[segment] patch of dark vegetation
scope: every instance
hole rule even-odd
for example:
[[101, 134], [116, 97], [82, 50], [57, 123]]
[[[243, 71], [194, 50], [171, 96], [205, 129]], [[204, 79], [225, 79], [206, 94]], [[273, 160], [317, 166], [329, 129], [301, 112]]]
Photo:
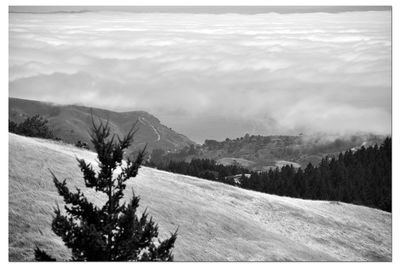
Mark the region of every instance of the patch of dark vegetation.
[[21, 135], [31, 137], [36, 137], [48, 139], [60, 140], [59, 138], [55, 137], [53, 133], [49, 128], [47, 125], [48, 121], [39, 115], [38, 114], [31, 117], [26, 118], [23, 122], [19, 123], [19, 124], [13, 121], [9, 120], [9, 132], [10, 132]]
[[145, 164], [150, 167], [154, 167], [176, 173], [198, 177], [214, 181], [219, 181], [228, 184], [235, 185], [234, 175], [251, 172], [250, 171], [237, 165], [233, 165], [225, 166], [221, 164], [217, 164], [215, 160], [205, 159], [193, 159], [189, 162], [181, 161], [172, 161], [172, 160], [165, 164], [159, 161], [155, 161], [153, 159], [149, 162]]

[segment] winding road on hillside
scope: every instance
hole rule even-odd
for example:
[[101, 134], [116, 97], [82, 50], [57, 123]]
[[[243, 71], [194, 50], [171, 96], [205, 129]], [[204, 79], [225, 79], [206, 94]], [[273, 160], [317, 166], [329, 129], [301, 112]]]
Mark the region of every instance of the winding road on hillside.
[[145, 118], [141, 117], [139, 117], [139, 121], [143, 124], [146, 125], [146, 124], [151, 127], [157, 136], [156, 140], [154, 141], [156, 142], [160, 141], [160, 137], [161, 138], [159, 133], [155, 127]]

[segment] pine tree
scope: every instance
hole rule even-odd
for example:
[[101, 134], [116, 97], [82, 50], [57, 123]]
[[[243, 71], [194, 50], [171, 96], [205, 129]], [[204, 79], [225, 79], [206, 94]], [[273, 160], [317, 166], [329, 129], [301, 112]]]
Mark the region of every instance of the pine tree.
[[[71, 192], [66, 185], [66, 181], [60, 182], [52, 172], [53, 179], [58, 192], [64, 198], [66, 214], [62, 213], [58, 206], [55, 210], [55, 217], [52, 223], [52, 231], [62, 238], [66, 246], [72, 250], [72, 261], [173, 261], [173, 256], [171, 251], [177, 237], [177, 231], [171, 234], [170, 238], [161, 241], [158, 237], [158, 227], [145, 211], [139, 218], [136, 214], [139, 203], [139, 197], [134, 195], [128, 204], [122, 202], [127, 180], [137, 175], [145, 155], [145, 148], [139, 152], [134, 161], [123, 161], [124, 150], [132, 144], [135, 131], [133, 127], [123, 139], [115, 135], [111, 137], [109, 123], [96, 125], [92, 119], [92, 125], [91, 140], [98, 155], [99, 171], [95, 171], [91, 165], [86, 163], [84, 159], [77, 159], [82, 172], [86, 187], [90, 188], [107, 196], [107, 201], [101, 208], [88, 201], [78, 187], [75, 192]], [[39, 261], [50, 261], [55, 259], [36, 247], [35, 258]], [[122, 171], [118, 174], [114, 173], [117, 169]]]

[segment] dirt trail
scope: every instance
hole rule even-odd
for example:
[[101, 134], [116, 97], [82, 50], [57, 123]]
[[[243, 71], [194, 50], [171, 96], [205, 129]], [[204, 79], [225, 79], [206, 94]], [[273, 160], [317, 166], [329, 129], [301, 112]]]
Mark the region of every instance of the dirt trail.
[[156, 135], [157, 136], [155, 142], [161, 141], [160, 140], [161, 136], [160, 135], [156, 128], [145, 118], [141, 117], [139, 117], [139, 120], [142, 124], [146, 125], [146, 124], [152, 128]]

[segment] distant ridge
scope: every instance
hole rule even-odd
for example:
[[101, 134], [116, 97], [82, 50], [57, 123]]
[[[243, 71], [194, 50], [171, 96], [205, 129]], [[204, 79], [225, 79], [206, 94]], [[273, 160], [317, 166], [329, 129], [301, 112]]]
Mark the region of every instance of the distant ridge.
[[109, 122], [113, 132], [121, 136], [127, 133], [134, 123], [137, 122], [138, 131], [134, 139], [134, 149], [143, 148], [147, 143], [148, 151], [158, 148], [169, 151], [175, 151], [195, 143], [185, 136], [174, 131], [160, 122], [158, 118], [144, 111], [117, 112], [104, 109], [87, 107], [76, 105], [58, 105], [50, 103], [38, 101], [13, 98], [9, 98], [9, 119], [16, 122], [20, 122], [31, 116], [38, 114], [49, 120], [49, 127], [53, 130], [54, 134], [66, 142], [74, 144], [79, 140], [90, 144], [90, 138], [88, 132], [91, 122], [91, 112], [93, 112], [94, 117], [103, 121], [109, 120]]

